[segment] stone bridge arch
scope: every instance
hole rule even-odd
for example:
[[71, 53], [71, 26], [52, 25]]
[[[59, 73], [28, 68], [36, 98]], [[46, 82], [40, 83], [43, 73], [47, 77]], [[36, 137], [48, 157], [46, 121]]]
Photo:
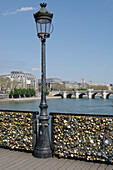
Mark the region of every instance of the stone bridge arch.
[[79, 98], [83, 98], [84, 95], [88, 95], [85, 93], [80, 93]]
[[66, 95], [66, 98], [72, 98], [73, 94], [71, 93], [70, 93]]
[[63, 94], [56, 94], [53, 96], [61, 96], [61, 98], [65, 98], [63, 96]]
[[113, 93], [109, 93], [106, 95], [106, 99], [109, 99], [110, 95], [113, 94]]
[[72, 98], [70, 97], [75, 96], [76, 99], [83, 98], [84, 95], [87, 95], [89, 99], [94, 99], [95, 98], [97, 94], [101, 94], [99, 95], [104, 99], [109, 99], [109, 97], [112, 93], [113, 95], [113, 91], [102, 90], [98, 91], [100, 90], [92, 90], [90, 91], [74, 91], [76, 92], [68, 91], [55, 91], [51, 92], [51, 96], [60, 96], [62, 98]]
[[100, 94], [102, 98], [102, 93], [100, 92], [96, 92], [92, 94], [92, 99], [95, 99], [96, 95], [99, 94]]

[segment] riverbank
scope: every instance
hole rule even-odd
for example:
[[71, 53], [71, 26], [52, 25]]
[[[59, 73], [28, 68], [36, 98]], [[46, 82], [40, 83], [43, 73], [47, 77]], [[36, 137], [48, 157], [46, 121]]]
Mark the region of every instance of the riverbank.
[[[6, 102], [9, 101], [7, 102], [12, 101], [26, 101], [39, 100], [42, 98], [40, 97], [28, 97], [30, 98], [26, 97], [28, 98], [10, 98], [0, 99], [0, 102]], [[46, 97], [47, 101], [49, 99], [57, 99], [62, 98], [60, 96], [56, 96], [52, 97], [48, 96]]]

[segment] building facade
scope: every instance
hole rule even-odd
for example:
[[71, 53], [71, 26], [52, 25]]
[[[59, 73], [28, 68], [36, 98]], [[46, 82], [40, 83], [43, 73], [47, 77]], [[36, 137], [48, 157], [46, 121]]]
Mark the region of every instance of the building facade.
[[23, 89], [24, 88], [31, 88], [38, 89], [38, 80], [35, 76], [30, 73], [25, 73], [21, 71], [12, 71], [10, 75], [10, 77], [11, 81], [15, 81], [14, 80], [20, 83]]
[[38, 80], [35, 76], [30, 73], [25, 73], [21, 71], [12, 71], [11, 74], [8, 75], [8, 76], [12, 82], [14, 81], [18, 82], [19, 87], [22, 88], [34, 88], [35, 90], [38, 89]]

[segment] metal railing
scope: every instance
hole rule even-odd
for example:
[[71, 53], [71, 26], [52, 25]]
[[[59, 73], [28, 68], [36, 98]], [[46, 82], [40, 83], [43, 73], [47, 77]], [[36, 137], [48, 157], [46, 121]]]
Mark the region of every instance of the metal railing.
[[92, 161], [98, 161], [110, 163], [113, 163], [113, 115], [108, 115], [88, 114], [79, 114], [59, 113], [50, 113], [51, 119], [51, 137], [52, 147], [53, 153], [55, 156], [68, 158], [69, 157], [77, 159], [84, 159]]
[[30, 111], [14, 110], [10, 110], [0, 109], [0, 147], [5, 147], [10, 149], [21, 150], [32, 151], [34, 150], [35, 142], [36, 144], [37, 126], [36, 115], [40, 114], [38, 112]]

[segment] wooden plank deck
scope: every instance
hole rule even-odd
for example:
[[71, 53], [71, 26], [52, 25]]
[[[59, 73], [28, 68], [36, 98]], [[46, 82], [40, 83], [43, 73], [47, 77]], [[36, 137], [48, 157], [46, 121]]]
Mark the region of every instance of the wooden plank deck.
[[113, 170], [113, 165], [102, 164], [100, 163], [89, 162], [77, 160], [66, 159], [60, 158], [62, 159], [54, 158], [41, 159], [33, 157], [31, 153], [20, 152], [16, 151], [11, 151], [7, 149], [0, 148], [0, 170]]

